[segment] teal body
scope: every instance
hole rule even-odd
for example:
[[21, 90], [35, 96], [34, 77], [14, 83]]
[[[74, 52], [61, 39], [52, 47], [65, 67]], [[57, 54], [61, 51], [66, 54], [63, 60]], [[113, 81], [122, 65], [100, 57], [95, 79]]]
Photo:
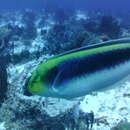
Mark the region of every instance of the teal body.
[[29, 82], [28, 89], [32, 94], [48, 97], [53, 97], [70, 99], [73, 98], [83, 96], [90, 93], [94, 91], [98, 91], [103, 90], [113, 85], [126, 77], [130, 74], [130, 39], [120, 39], [116, 40], [113, 40], [81, 48], [73, 50], [70, 51], [54, 57], [39, 65], [33, 73]]

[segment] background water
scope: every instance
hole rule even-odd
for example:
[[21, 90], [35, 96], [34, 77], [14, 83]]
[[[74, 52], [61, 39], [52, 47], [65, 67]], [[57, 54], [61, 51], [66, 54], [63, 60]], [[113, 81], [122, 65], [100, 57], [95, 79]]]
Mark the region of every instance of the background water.
[[71, 9], [79, 9], [96, 10], [102, 10], [116, 12], [129, 12], [130, 10], [129, 6], [130, 2], [129, 0], [9, 0], [1, 0], [0, 9], [22, 9], [26, 8], [41, 9], [45, 7], [50, 7], [51, 9], [59, 7], [66, 9], [66, 10]]

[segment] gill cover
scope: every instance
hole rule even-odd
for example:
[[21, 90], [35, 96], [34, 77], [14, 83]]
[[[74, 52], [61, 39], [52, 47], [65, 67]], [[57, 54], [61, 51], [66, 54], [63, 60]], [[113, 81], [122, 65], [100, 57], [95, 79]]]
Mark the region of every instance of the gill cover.
[[32, 93], [33, 94], [44, 95], [49, 94], [49, 91], [51, 88], [55, 78], [58, 72], [58, 70], [56, 66], [57, 62], [55, 60], [51, 59], [49, 59], [49, 60], [39, 65], [34, 72], [33, 72], [31, 77], [29, 81], [28, 87], [28, 91]]

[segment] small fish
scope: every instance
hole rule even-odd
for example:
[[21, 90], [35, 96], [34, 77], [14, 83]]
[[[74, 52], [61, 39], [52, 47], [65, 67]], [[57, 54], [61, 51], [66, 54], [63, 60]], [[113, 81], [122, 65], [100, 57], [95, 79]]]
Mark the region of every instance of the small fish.
[[33, 72], [28, 84], [28, 91], [33, 94], [48, 97], [55, 97], [59, 98], [72, 99], [78, 97], [80, 97], [95, 91], [100, 91], [105, 89], [121, 80], [125, 77], [127, 77], [130, 73], [130, 38], [126, 38], [122, 39], [112, 40], [93, 45], [88, 46], [77, 49], [72, 50], [54, 57], [39, 65], [34, 72]]

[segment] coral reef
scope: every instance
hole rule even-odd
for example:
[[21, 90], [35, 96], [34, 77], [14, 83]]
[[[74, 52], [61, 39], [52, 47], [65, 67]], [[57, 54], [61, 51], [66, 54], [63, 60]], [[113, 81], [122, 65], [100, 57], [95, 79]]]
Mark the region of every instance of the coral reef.
[[100, 32], [105, 34], [112, 38], [118, 38], [120, 33], [121, 33], [121, 29], [120, 24], [117, 20], [118, 19], [113, 18], [115, 17], [109, 16], [103, 16], [101, 19], [101, 21], [99, 27]]
[[130, 128], [130, 122], [125, 121], [127, 122], [123, 121], [118, 124], [116, 124], [118, 125], [114, 127], [110, 130], [129, 130]]
[[11, 35], [11, 29], [7, 26], [9, 25], [0, 27], [0, 49], [1, 51], [6, 48], [7, 48], [9, 43], [8, 43], [10, 39]]
[[7, 76], [8, 78], [6, 68], [10, 60], [9, 55], [8, 57], [4, 56], [5, 57], [1, 56], [0, 57], [0, 74], [1, 72], [0, 77], [0, 106], [5, 99], [6, 97], [7, 87], [8, 89]]
[[79, 11], [72, 15], [66, 14], [63, 9], [58, 8], [55, 12], [55, 14], [45, 11], [37, 12], [30, 10], [11, 12], [5, 12], [0, 14], [0, 51], [2, 52], [0, 55], [0, 73], [1, 71], [0, 80], [0, 126], [1, 128], [7, 130], [53, 130], [87, 130], [91, 129], [96, 130], [108, 130], [117, 126], [118, 123], [124, 119], [129, 121], [129, 116], [130, 116], [128, 112], [130, 109], [128, 105], [130, 99], [129, 96], [129, 82], [127, 82], [123, 88], [115, 89], [111, 91], [95, 94], [88, 95], [84, 97], [78, 98], [70, 101], [68, 100], [41, 97], [29, 95], [26, 95], [25, 91], [27, 82], [31, 74], [38, 64], [57, 54], [76, 48], [106, 40], [119, 37], [123, 37], [121, 31], [123, 27], [118, 23], [117, 19], [110, 16], [104, 16], [104, 14], [100, 13], [100, 17], [101, 18], [97, 19], [98, 14], [95, 11], [94, 15], [86, 13]]
[[[96, 37], [95, 34], [93, 34], [85, 30], [82, 25], [76, 23], [76, 24], [71, 25], [69, 24], [57, 24], [52, 27], [47, 34], [46, 40], [48, 41], [48, 49], [51, 50], [52, 50], [53, 54], [61, 53], [61, 52], [69, 50], [76, 48], [82, 47], [82, 46], [97, 42], [99, 41], [99, 38]], [[51, 47], [50, 45], [51, 43]]]

